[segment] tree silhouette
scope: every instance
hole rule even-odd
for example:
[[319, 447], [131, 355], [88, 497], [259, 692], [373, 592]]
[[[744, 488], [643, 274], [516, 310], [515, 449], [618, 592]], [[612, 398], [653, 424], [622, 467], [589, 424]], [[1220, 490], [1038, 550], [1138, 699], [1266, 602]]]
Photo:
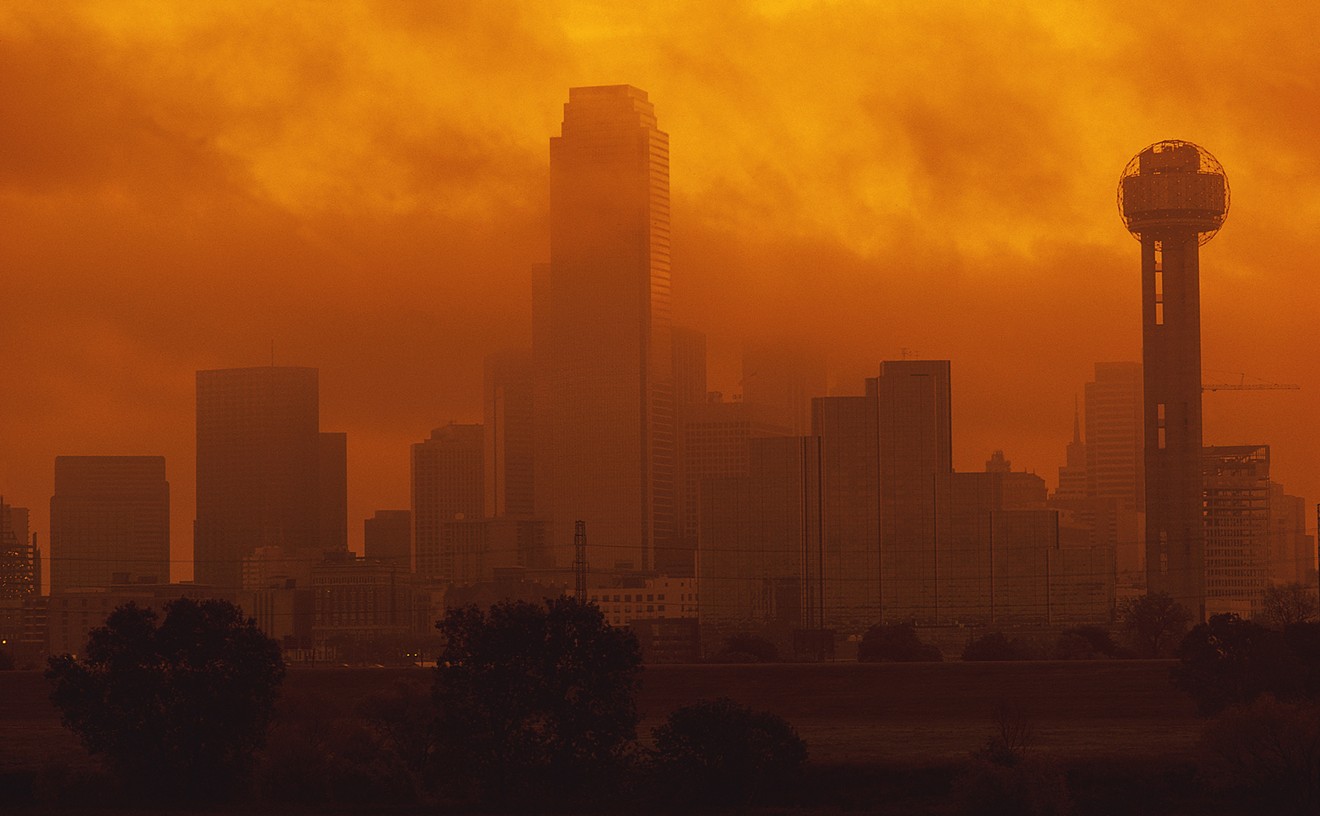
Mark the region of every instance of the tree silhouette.
[[1315, 590], [1310, 586], [1299, 583], [1292, 583], [1281, 585], [1273, 585], [1264, 590], [1262, 602], [1263, 610], [1260, 622], [1264, 625], [1282, 629], [1294, 624], [1314, 622], [1320, 610]]
[[432, 694], [437, 708], [435, 764], [450, 792], [483, 801], [544, 806], [551, 799], [581, 803], [603, 794], [609, 780], [614, 779], [636, 732], [635, 692], [641, 665], [638, 643], [629, 630], [608, 627], [598, 607], [568, 598], [548, 600], [545, 605], [522, 602], [500, 602], [485, 612], [475, 607], [451, 610], [437, 626], [447, 643], [437, 663]]
[[698, 702], [674, 711], [665, 724], [653, 730], [656, 743], [654, 757], [661, 796], [675, 803], [732, 806], [745, 805], [755, 801], [774, 801], [789, 787], [807, 759], [807, 746], [789, 723], [779, 716], [768, 712], [757, 712], [726, 698]]
[[1304, 692], [1305, 680], [1303, 666], [1281, 632], [1271, 630], [1233, 614], [1219, 614], [1193, 628], [1184, 639], [1178, 649], [1179, 664], [1172, 671], [1174, 684], [1194, 698], [1202, 714], [1213, 714], [1231, 706], [1248, 704], [1266, 692], [1282, 699], [1296, 698]]
[[1138, 656], [1151, 658], [1169, 656], [1187, 630], [1190, 617], [1187, 611], [1166, 593], [1150, 593], [1138, 598], [1126, 601], [1120, 606], [1119, 617], [1123, 632]]
[[131, 799], [169, 802], [222, 801], [236, 796], [251, 769], [254, 751], [261, 746], [285, 670], [278, 646], [228, 601], [180, 599], [167, 603], [163, 622], [158, 627], [156, 613], [131, 603], [112, 611], [105, 626], [91, 631], [86, 653], [80, 661], [71, 655], [50, 658], [46, 677], [54, 683], [52, 697], [65, 725], [77, 734], [90, 753], [102, 756]]
[[942, 653], [937, 646], [920, 641], [914, 625], [909, 623], [878, 624], [868, 629], [858, 647], [858, 662], [942, 662]]

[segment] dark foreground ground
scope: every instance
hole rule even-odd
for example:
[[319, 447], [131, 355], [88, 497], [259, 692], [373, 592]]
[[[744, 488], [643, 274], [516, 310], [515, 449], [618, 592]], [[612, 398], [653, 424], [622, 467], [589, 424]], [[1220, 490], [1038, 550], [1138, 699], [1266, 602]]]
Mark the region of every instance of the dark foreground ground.
[[[1177, 803], [1198, 787], [1194, 767], [1202, 724], [1188, 699], [1170, 686], [1168, 661], [1009, 662], [1005, 663], [704, 665], [647, 668], [639, 697], [643, 739], [674, 709], [704, 698], [723, 696], [788, 718], [809, 745], [814, 784], [827, 792], [808, 812], [953, 813], [944, 802], [952, 779], [973, 752], [997, 732], [997, 712], [1006, 707], [1022, 713], [1033, 727], [1032, 753], [1066, 769], [1081, 813], [1250, 813], [1223, 802]], [[75, 739], [60, 726], [43, 678], [36, 672], [0, 672], [0, 773], [14, 773], [64, 763], [74, 766], [92, 764]], [[342, 712], [351, 712], [358, 701], [401, 680], [429, 683], [428, 669], [290, 669], [285, 692], [334, 700]]]

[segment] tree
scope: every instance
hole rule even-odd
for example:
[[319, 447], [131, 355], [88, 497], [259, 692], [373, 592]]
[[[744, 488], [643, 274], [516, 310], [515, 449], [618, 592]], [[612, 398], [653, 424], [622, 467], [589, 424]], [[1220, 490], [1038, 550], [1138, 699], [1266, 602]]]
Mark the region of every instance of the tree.
[[940, 662], [943, 658], [938, 646], [921, 641], [917, 635], [915, 626], [910, 623], [878, 624], [868, 629], [858, 647], [858, 662]]
[[165, 618], [158, 627], [156, 613], [130, 603], [113, 611], [103, 627], [91, 631], [85, 655], [80, 661], [69, 655], [50, 658], [46, 677], [55, 684], [51, 699], [61, 712], [63, 723], [77, 734], [90, 753], [102, 756], [131, 798], [170, 801], [224, 801], [238, 793], [252, 766], [253, 754], [261, 746], [285, 671], [278, 646], [228, 601], [179, 599], [165, 605]]
[[1263, 597], [1261, 623], [1275, 628], [1282, 629], [1294, 624], [1312, 622], [1316, 621], [1320, 608], [1314, 588], [1301, 583], [1291, 583], [1282, 585], [1272, 585], [1264, 590]]
[[1178, 649], [1179, 664], [1171, 671], [1175, 686], [1193, 696], [1202, 714], [1214, 714], [1230, 706], [1249, 704], [1262, 694], [1269, 693], [1281, 698], [1293, 698], [1302, 694], [1304, 682], [1302, 666], [1290, 649], [1283, 634], [1230, 614], [1219, 614], [1193, 628], [1184, 639]]
[[719, 662], [777, 662], [779, 658], [779, 651], [776, 645], [763, 637], [747, 632], [741, 632], [726, 637], [721, 652], [714, 658]]
[[1070, 660], [1088, 660], [1110, 658], [1116, 656], [1118, 648], [1108, 631], [1098, 626], [1079, 626], [1063, 630], [1054, 646], [1053, 659]]
[[1191, 618], [1187, 611], [1166, 593], [1150, 593], [1139, 598], [1126, 600], [1120, 606], [1119, 615], [1122, 631], [1134, 650], [1139, 656], [1152, 658], [1166, 656], [1172, 652], [1186, 631]]
[[727, 698], [700, 701], [674, 711], [665, 724], [653, 730], [656, 746], [654, 758], [661, 795], [676, 804], [693, 805], [745, 806], [755, 801], [776, 801], [799, 774], [807, 758], [806, 744], [787, 721], [771, 712], [756, 712]]
[[1030, 647], [1019, 639], [1011, 640], [1001, 632], [992, 632], [968, 641], [961, 655], [963, 661], [1003, 661], [1026, 660], [1031, 658]]
[[542, 806], [550, 797], [579, 802], [600, 794], [605, 780], [615, 779], [636, 733], [635, 695], [641, 664], [637, 640], [627, 629], [609, 628], [597, 606], [562, 597], [539, 604], [518, 601], [498, 603], [486, 611], [473, 607], [452, 610], [436, 625], [447, 642], [436, 666], [432, 695], [436, 705], [436, 764], [450, 792], [490, 802], [516, 803], [525, 796]]

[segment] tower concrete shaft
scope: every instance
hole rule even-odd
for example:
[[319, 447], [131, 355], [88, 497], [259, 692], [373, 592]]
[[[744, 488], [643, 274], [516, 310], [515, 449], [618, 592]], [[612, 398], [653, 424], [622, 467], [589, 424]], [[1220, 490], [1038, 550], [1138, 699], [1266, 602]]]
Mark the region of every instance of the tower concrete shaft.
[[1143, 341], [1147, 573], [1148, 591], [1167, 593], [1198, 619], [1204, 617], [1205, 581], [1201, 470], [1202, 426], [1198, 233], [1195, 229], [1171, 228], [1142, 234]]

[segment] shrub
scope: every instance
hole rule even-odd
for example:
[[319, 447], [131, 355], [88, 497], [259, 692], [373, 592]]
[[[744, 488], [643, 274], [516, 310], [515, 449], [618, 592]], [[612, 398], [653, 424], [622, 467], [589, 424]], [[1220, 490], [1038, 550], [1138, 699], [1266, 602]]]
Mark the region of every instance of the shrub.
[[1052, 764], [1041, 760], [1031, 759], [1012, 766], [999, 765], [983, 759], [974, 759], [965, 772], [955, 783], [953, 796], [959, 807], [957, 812], [979, 816], [1066, 816], [1074, 811], [1065, 773]]
[[940, 662], [944, 657], [937, 646], [923, 642], [918, 638], [914, 624], [909, 623], [900, 624], [879, 624], [868, 629], [858, 647], [858, 662]]
[[745, 632], [732, 635], [725, 639], [721, 652], [713, 659], [717, 662], [735, 662], [739, 663], [762, 662], [778, 662], [780, 658], [778, 647], [773, 643], [763, 637]]
[[994, 734], [980, 750], [973, 752], [971, 762], [954, 786], [954, 798], [963, 813], [987, 816], [1067, 816], [1073, 808], [1066, 775], [1052, 763], [1029, 754], [1034, 730], [1032, 720], [1020, 709], [1001, 704], [996, 713]]
[[52, 699], [66, 726], [76, 733], [90, 753], [103, 757], [129, 797], [140, 800], [221, 801], [235, 797], [251, 769], [254, 751], [262, 745], [284, 672], [278, 646], [228, 601], [180, 599], [165, 605], [165, 618], [158, 627], [156, 613], [127, 603], [110, 614], [105, 626], [91, 631], [85, 656], [80, 662], [69, 655], [51, 658], [46, 675], [54, 684]]
[[447, 641], [435, 671], [432, 695], [436, 708], [435, 765], [449, 794], [460, 798], [515, 805], [582, 804], [609, 794], [605, 782], [618, 780], [636, 733], [635, 691], [641, 666], [638, 642], [628, 630], [608, 627], [598, 607], [569, 598], [549, 599], [545, 605], [522, 602], [500, 602], [485, 612], [475, 607], [451, 610], [437, 626]]
[[1001, 632], [991, 632], [981, 637], [970, 640], [962, 652], [961, 659], [965, 661], [1004, 661], [1027, 660], [1032, 657], [1029, 645], [1018, 639], [1011, 640]]
[[1117, 656], [1118, 647], [1107, 630], [1096, 626], [1080, 626], [1064, 630], [1060, 635], [1053, 648], [1052, 658], [1062, 660], [1088, 660], [1110, 658]]
[[1320, 708], [1313, 704], [1280, 702], [1269, 696], [1263, 696], [1248, 707], [1231, 709], [1206, 726], [1201, 741], [1204, 755], [1202, 776], [1220, 788], [1237, 791], [1248, 796], [1259, 812], [1310, 814], [1320, 810]]
[[654, 760], [661, 796], [677, 804], [700, 804], [726, 806], [742, 806], [757, 801], [778, 801], [797, 778], [807, 757], [806, 744], [784, 718], [768, 712], [756, 712], [727, 698], [697, 702], [673, 712], [666, 723], [653, 731], [656, 743]]

